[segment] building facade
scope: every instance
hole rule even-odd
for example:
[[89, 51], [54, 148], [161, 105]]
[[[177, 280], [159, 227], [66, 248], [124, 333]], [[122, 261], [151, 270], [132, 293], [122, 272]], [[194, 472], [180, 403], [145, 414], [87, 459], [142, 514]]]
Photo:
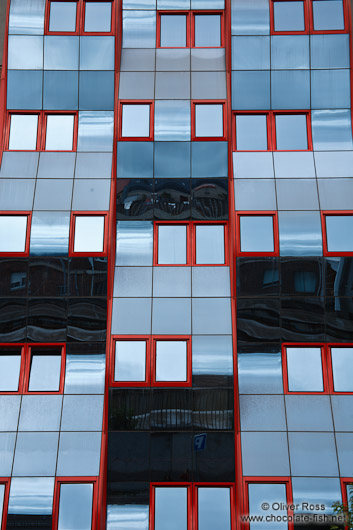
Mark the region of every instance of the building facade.
[[330, 528], [333, 502], [346, 501], [353, 472], [353, 154], [351, 107], [351, 5], [343, 0], [8, 0], [4, 17], [5, 36], [0, 91], [0, 514], [1, 529], [96, 530], [279, 530]]

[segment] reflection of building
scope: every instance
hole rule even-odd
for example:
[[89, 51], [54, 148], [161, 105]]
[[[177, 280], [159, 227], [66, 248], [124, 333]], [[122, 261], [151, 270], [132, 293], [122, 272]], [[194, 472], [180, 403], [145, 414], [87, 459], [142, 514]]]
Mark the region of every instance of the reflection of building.
[[[298, 504], [294, 514], [331, 513], [331, 503], [344, 497], [353, 469], [353, 301], [353, 153], [351, 111], [350, 4], [343, 0], [8, 0], [1, 88], [0, 255], [0, 493], [3, 529], [32, 527], [59, 530], [236, 530], [314, 528], [274, 518], [287, 516], [284, 504]], [[266, 519], [250, 523], [241, 517], [249, 513]], [[301, 503], [324, 504], [323, 510], [306, 509]]]

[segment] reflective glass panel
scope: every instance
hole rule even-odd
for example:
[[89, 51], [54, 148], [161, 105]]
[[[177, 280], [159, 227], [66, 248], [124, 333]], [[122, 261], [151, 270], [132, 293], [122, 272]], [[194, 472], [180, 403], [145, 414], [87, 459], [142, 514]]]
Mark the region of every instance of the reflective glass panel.
[[187, 381], [187, 341], [156, 341], [156, 381]]
[[120, 340], [116, 342], [115, 353], [115, 372], [114, 381], [145, 381], [146, 377], [146, 341], [126, 341]]
[[278, 150], [304, 150], [308, 149], [307, 128], [307, 120], [306, 115], [290, 115], [280, 114], [275, 116], [276, 124], [276, 146]]
[[187, 488], [183, 487], [155, 487], [155, 521], [154, 530], [187, 530]]
[[279, 228], [280, 250], [280, 255], [285, 256], [302, 256], [306, 255], [311, 256], [322, 255], [322, 232], [320, 218], [320, 213], [312, 211], [306, 212], [293, 211], [295, 212], [283, 211], [279, 213]]
[[305, 31], [304, 10], [304, 1], [273, 1], [274, 17], [274, 27], [275, 31]]
[[9, 150], [35, 150], [37, 146], [38, 115], [25, 115], [13, 114], [11, 117], [10, 133], [9, 140]]
[[124, 103], [122, 110], [122, 137], [150, 137], [150, 105], [125, 105]]
[[319, 110], [311, 112], [313, 141], [314, 150], [330, 151], [331, 150], [353, 150], [352, 135], [351, 114], [350, 110], [340, 110]]
[[156, 38], [156, 11], [138, 10], [123, 10], [123, 35], [122, 48], [155, 48]]
[[187, 249], [186, 247], [187, 243], [186, 239], [187, 233], [187, 227], [183, 225], [182, 226], [170, 225], [162, 225], [158, 227], [158, 264], [186, 264], [187, 258]]
[[103, 252], [104, 232], [104, 216], [76, 216], [75, 225], [74, 252]]
[[186, 15], [161, 15], [160, 20], [160, 47], [186, 47], [186, 22], [187, 18]]
[[31, 360], [29, 383], [28, 390], [41, 392], [52, 391], [59, 391], [60, 381], [61, 364], [62, 360], [61, 355], [39, 355], [33, 354]]
[[15, 69], [24, 70], [31, 70], [33, 69], [38, 70], [43, 69], [43, 37], [35, 36], [8, 36], [8, 63], [7, 68], [11, 70]]
[[68, 254], [69, 230], [70, 216], [68, 212], [33, 212], [32, 223], [30, 246], [30, 254], [33, 255], [56, 255]]
[[0, 392], [18, 392], [20, 370], [21, 362], [21, 355], [12, 355], [0, 354]]
[[58, 530], [91, 530], [92, 518], [93, 485], [94, 484], [61, 484], [60, 491], [59, 513], [58, 524]]
[[62, 151], [69, 151], [73, 149], [74, 115], [47, 115], [46, 143], [45, 150]]
[[59, 36], [49, 35], [44, 37], [44, 70], [62, 70], [66, 71], [71, 70], [79, 70], [79, 36], [65, 36], [61, 35]]
[[0, 484], [0, 521], [2, 521], [3, 511], [4, 498], [5, 492], [5, 486], [4, 484]]
[[237, 150], [253, 150], [255, 151], [268, 149], [267, 128], [267, 115], [236, 115], [236, 146]]
[[13, 477], [11, 481], [8, 512], [9, 514], [40, 515], [51, 515], [52, 511], [54, 487], [54, 477], [44, 477], [38, 478], [32, 477], [28, 478], [26, 477], [22, 478]]
[[338, 215], [325, 216], [326, 222], [327, 250], [330, 252], [349, 252], [353, 251], [353, 215], [342, 216]]
[[269, 4], [267, 0], [254, 0], [250, 2], [247, 0], [238, 0], [232, 3], [232, 35], [267, 35], [270, 33]]
[[114, 123], [113, 112], [92, 112], [89, 111], [85, 112], [79, 112], [78, 143], [77, 150], [83, 152], [108, 152], [113, 150], [113, 131]]
[[111, 15], [112, 3], [108, 1], [106, 2], [93, 2], [89, 1], [85, 3], [85, 17], [84, 32], [111, 32]]
[[121, 505], [107, 505], [107, 530], [148, 530], [149, 526], [149, 505], [127, 504], [123, 504]]
[[353, 347], [348, 348], [332, 347], [331, 350], [332, 363], [334, 386], [334, 390], [337, 392], [353, 392], [353, 380], [352, 376], [353, 372]]
[[86, 355], [82, 354], [76, 355], [66, 355], [66, 362], [65, 387], [65, 393], [72, 394], [104, 394], [105, 370], [105, 354], [88, 354]]
[[195, 137], [223, 137], [223, 105], [217, 104], [195, 104]]
[[344, 21], [343, 4], [342, 0], [313, 0], [313, 8], [314, 30], [318, 31], [323, 30], [329, 31], [332, 30], [344, 30]]
[[[271, 510], [272, 505], [276, 503], [285, 505], [287, 503], [286, 490], [285, 484], [276, 484], [272, 483], [270, 484], [263, 483], [259, 484], [248, 484], [249, 502], [249, 511], [250, 515], [255, 516], [273, 515], [274, 516], [271, 520], [271, 529], [273, 528], [277, 530], [286, 530], [288, 526], [287, 522], [281, 521], [276, 521], [276, 516], [286, 516], [287, 512], [282, 509]], [[250, 530], [267, 530], [269, 523], [267, 522], [252, 522], [250, 525]], [[266, 511], [261, 507], [264, 503], [269, 505], [271, 511]]]
[[76, 14], [77, 2], [70, 2], [50, 1], [50, 8], [49, 31], [54, 32], [74, 32], [76, 29]]
[[230, 499], [230, 488], [220, 488], [198, 487], [198, 530], [213, 530], [217, 528], [224, 530], [231, 530]]
[[221, 15], [214, 15], [210, 14], [200, 15], [196, 14], [195, 17], [195, 47], [217, 47], [221, 46]]
[[323, 391], [323, 380], [322, 371], [321, 348], [314, 348], [300, 347], [302, 348], [287, 347], [286, 350], [287, 359], [288, 387], [289, 391], [298, 392], [319, 392]]
[[224, 225], [196, 225], [196, 264], [224, 264], [225, 260], [224, 237]]
[[155, 100], [155, 120], [154, 124], [155, 128], [155, 134], [154, 136], [156, 141], [190, 141], [191, 135], [190, 101], [173, 100], [167, 101]]
[[28, 216], [18, 216], [14, 215], [8, 216], [4, 215], [0, 215], [0, 252], [24, 252], [26, 244], [27, 224]]
[[9, 34], [18, 34], [22, 35], [27, 34], [34, 34], [43, 35], [44, 31], [44, 22], [45, 0], [33, 0], [25, 2], [22, 0], [12, 0], [10, 5], [9, 24]]
[[240, 236], [241, 252], [274, 252], [274, 247], [273, 219], [272, 216], [240, 216]]

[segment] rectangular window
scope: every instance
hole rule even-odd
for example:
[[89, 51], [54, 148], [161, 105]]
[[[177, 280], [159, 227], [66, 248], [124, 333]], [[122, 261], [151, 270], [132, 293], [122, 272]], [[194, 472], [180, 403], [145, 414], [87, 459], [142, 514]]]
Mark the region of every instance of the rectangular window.
[[218, 528], [224, 530], [232, 530], [234, 527], [234, 502], [233, 487], [228, 487], [218, 486], [213, 487], [209, 485], [206, 486], [200, 485], [195, 486], [195, 487], [197, 515], [197, 530], [209, 530], [214, 528]]
[[23, 114], [11, 113], [9, 116], [9, 129], [8, 150], [28, 151], [32, 150], [34, 151], [38, 149], [38, 128], [39, 114]]
[[[286, 515], [293, 515], [291, 511], [286, 509], [286, 506], [293, 504], [291, 490], [290, 478], [274, 478], [248, 480], [246, 478], [244, 487], [245, 491], [245, 512], [251, 516], [260, 518], [265, 516], [269, 518], [271, 529], [286, 530], [289, 528], [286, 519]], [[246, 528], [250, 530], [263, 530], [267, 523], [254, 521], [247, 524]]]
[[325, 353], [323, 345], [313, 345], [297, 344], [295, 345], [284, 345], [282, 350], [283, 356], [282, 362], [283, 370], [284, 393], [323, 393], [328, 391], [325, 374], [324, 365]]
[[308, 33], [309, 26], [308, 21], [307, 3], [306, 0], [270, 0], [271, 16], [271, 34], [301, 34]]
[[188, 238], [189, 225], [176, 223], [170, 224], [164, 224], [156, 223], [155, 226], [155, 247], [155, 263], [159, 265], [186, 265], [190, 263], [190, 256]]
[[90, 0], [78, 0], [74, 1], [66, 0], [47, 0], [45, 34], [70, 35], [80, 34], [99, 35], [110, 35], [114, 33], [114, 15], [113, 11], [114, 3], [112, 0], [102, 0], [98, 1]]
[[30, 224], [31, 216], [31, 212], [2, 212], [0, 216], [0, 256], [27, 256], [29, 252]]
[[74, 134], [77, 129], [77, 124], [75, 127], [75, 122], [78, 116], [71, 114], [46, 114], [46, 129], [45, 150], [56, 151], [72, 151], [76, 149], [76, 135]]
[[157, 48], [215, 48], [224, 46], [224, 40], [223, 36], [224, 32], [224, 13], [215, 11], [158, 11], [157, 16]]
[[84, 20], [83, 29], [84, 33], [97, 34], [106, 34], [112, 32], [112, 1], [102, 1], [97, 2], [93, 1], [84, 1]]
[[97, 486], [97, 482], [94, 478], [88, 477], [76, 479], [72, 478], [57, 478], [55, 486], [53, 514], [53, 529], [58, 530], [94, 530], [96, 526], [97, 511], [96, 506]]
[[174, 338], [164, 337], [154, 338], [153, 342], [152, 363], [153, 361], [152, 372], [152, 382], [153, 386], [191, 386], [191, 344], [190, 337], [183, 337], [179, 336]]
[[163, 48], [184, 48], [189, 46], [189, 14], [182, 12], [172, 13], [174, 12], [158, 12], [158, 22], [159, 26], [157, 38], [157, 46]]
[[331, 355], [332, 371], [332, 392], [345, 393], [353, 393], [353, 345], [348, 347], [344, 346], [333, 346], [329, 347], [330, 357]]
[[279, 251], [278, 244], [278, 225], [276, 212], [263, 212], [259, 213], [251, 212], [237, 212], [237, 253], [241, 255], [260, 255], [258, 256], [278, 255]]
[[2, 345], [0, 349], [0, 394], [5, 393], [15, 393], [22, 392], [22, 376], [21, 378], [24, 362], [24, 347], [20, 345], [16, 346], [10, 345]]
[[225, 102], [214, 100], [212, 101], [192, 101], [191, 113], [192, 125], [192, 140], [225, 140], [226, 138]]
[[151, 530], [164, 530], [169, 526], [168, 522], [173, 520], [173, 528], [180, 530], [188, 530], [191, 528], [189, 521], [191, 522], [191, 488], [189, 484], [180, 484], [161, 486], [156, 486], [151, 483]]
[[133, 338], [120, 338], [114, 339], [113, 344], [115, 348], [114, 365], [111, 371], [114, 375], [112, 384], [118, 383], [118, 386], [145, 386], [149, 384], [150, 365], [150, 348], [149, 337], [137, 337]]
[[268, 113], [255, 114], [255, 113], [250, 114], [243, 113], [235, 115], [235, 132], [234, 139], [235, 141], [234, 150], [243, 151], [265, 151], [271, 149], [270, 138], [271, 138], [270, 127], [270, 118]]
[[323, 247], [325, 256], [336, 256], [353, 255], [353, 212], [335, 211], [334, 212], [321, 212], [323, 237]]
[[79, 213], [73, 212], [71, 217], [70, 238], [70, 255], [76, 255], [99, 256], [107, 254], [107, 243], [106, 239], [107, 233], [107, 214], [103, 212], [98, 213], [90, 212], [81, 212]]
[[193, 12], [193, 29], [192, 34], [194, 38], [193, 47], [200, 47], [204, 48], [215, 47], [222, 47], [222, 26], [223, 18], [221, 13], [207, 12]]
[[225, 233], [226, 226], [223, 224], [195, 224], [195, 265], [224, 265], [226, 262], [226, 256], [225, 243], [227, 240]]
[[134, 141], [139, 140], [153, 140], [153, 108], [154, 106], [152, 101], [126, 102], [120, 101], [120, 134], [119, 140], [132, 140]]
[[28, 347], [27, 360], [28, 371], [25, 374], [25, 393], [62, 393], [63, 391], [65, 368], [65, 349], [61, 346], [49, 346], [45, 345], [37, 346]]
[[9, 496], [10, 478], [0, 478], [0, 526], [1, 530], [6, 528], [6, 524], [8, 507]]
[[60, 34], [67, 33], [71, 34], [77, 32], [78, 28], [78, 10], [79, 5], [78, 1], [48, 1], [48, 15], [49, 21], [48, 28], [48, 32]]
[[312, 0], [312, 27], [311, 29], [313, 33], [342, 33], [347, 31], [347, 20], [348, 16], [344, 0]]
[[293, 151], [302, 150], [311, 150], [312, 146], [310, 120], [310, 113], [302, 113], [304, 114], [296, 113], [274, 113], [274, 132], [275, 136], [274, 145], [274, 149], [279, 150]]

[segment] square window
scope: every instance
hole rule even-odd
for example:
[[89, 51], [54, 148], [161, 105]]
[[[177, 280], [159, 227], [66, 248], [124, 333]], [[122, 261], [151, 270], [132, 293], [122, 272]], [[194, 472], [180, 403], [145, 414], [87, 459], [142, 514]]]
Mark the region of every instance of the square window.
[[152, 129], [151, 124], [151, 104], [122, 104], [122, 130], [121, 137], [124, 139], [150, 138]]
[[285, 347], [286, 356], [288, 385], [288, 392], [323, 392], [324, 390], [322, 362], [322, 351], [320, 347]]
[[74, 147], [73, 145], [74, 135], [74, 121], [75, 123], [74, 115], [47, 115], [46, 126], [46, 138], [45, 149], [55, 151], [72, 151]]
[[326, 225], [327, 252], [338, 253], [353, 252], [353, 215], [326, 215], [324, 217]]
[[74, 215], [74, 236], [73, 253], [100, 253], [104, 252], [104, 239], [105, 217], [104, 215], [87, 216], [88, 215]]
[[267, 123], [268, 117], [264, 114], [260, 115], [252, 114], [248, 115], [240, 114], [235, 117], [236, 122], [235, 126], [236, 140], [236, 149], [244, 151], [255, 151], [268, 150], [268, 138]]
[[146, 382], [147, 342], [146, 340], [117, 340], [115, 344], [115, 356], [114, 381], [119, 382]]
[[313, 0], [312, 4], [313, 12], [313, 17], [314, 31], [343, 31], [345, 28], [343, 0]]
[[175, 340], [171, 341], [163, 340], [156, 340], [155, 363], [155, 372], [154, 376], [156, 382], [186, 382], [188, 374], [187, 365], [187, 341], [179, 341]]
[[160, 41], [159, 43], [160, 47], [175, 47], [180, 48], [188, 46], [187, 37], [187, 14], [160, 14]]
[[222, 45], [221, 38], [221, 14], [194, 14], [195, 35], [194, 46], [197, 47], [219, 47]]
[[187, 242], [187, 226], [174, 224], [175, 225], [158, 225], [158, 236], [157, 263], [161, 265], [186, 265], [188, 261]]
[[76, 32], [77, 7], [77, 2], [63, 1], [50, 1], [49, 32]]
[[38, 119], [38, 115], [32, 114], [12, 114], [10, 117], [10, 126], [9, 143], [8, 150], [37, 150]]
[[0, 354], [0, 393], [5, 392], [18, 392], [19, 390], [20, 375], [21, 363], [21, 350], [9, 350], [2, 348]]
[[195, 118], [195, 138], [216, 138], [223, 139], [224, 135], [223, 116], [223, 104], [218, 104], [194, 104]]
[[353, 392], [353, 347], [331, 347], [332, 368], [333, 374], [333, 384], [335, 392]]
[[274, 220], [275, 216], [269, 215], [264, 216], [260, 215], [253, 216], [251, 215], [239, 215], [239, 222], [240, 228], [239, 232], [240, 242], [240, 252], [253, 253], [260, 253], [271, 254], [276, 252], [274, 234]]
[[55, 352], [51, 352], [45, 349], [41, 350], [36, 350], [35, 348], [31, 348], [30, 353], [30, 365], [28, 391], [31, 392], [58, 392], [60, 389], [60, 383], [62, 360], [62, 356], [60, 351]]
[[307, 114], [275, 114], [276, 138], [276, 150], [308, 150]]
[[107, 33], [111, 32], [112, 10], [112, 3], [108, 1], [106, 2], [102, 1], [98, 2], [87, 1], [89, 2], [85, 2], [85, 15], [84, 30], [85, 32], [100, 33]]
[[304, 1], [281, 1], [273, 1], [274, 30], [276, 32], [305, 32], [305, 22]]
[[225, 244], [224, 225], [196, 225], [196, 250], [195, 263], [198, 265], [208, 264], [206, 265], [218, 264], [220, 265], [225, 264]]
[[27, 245], [27, 235], [28, 215], [0, 215], [0, 253], [25, 253]]

